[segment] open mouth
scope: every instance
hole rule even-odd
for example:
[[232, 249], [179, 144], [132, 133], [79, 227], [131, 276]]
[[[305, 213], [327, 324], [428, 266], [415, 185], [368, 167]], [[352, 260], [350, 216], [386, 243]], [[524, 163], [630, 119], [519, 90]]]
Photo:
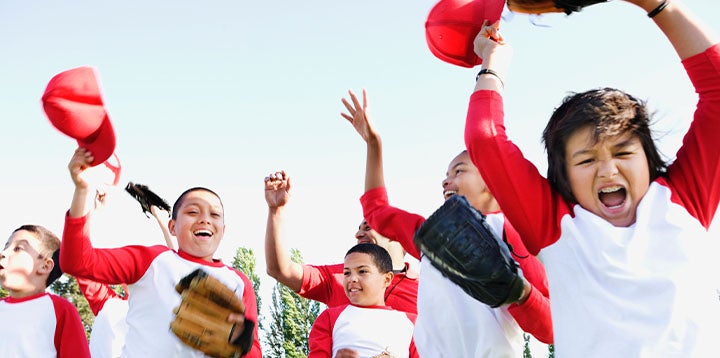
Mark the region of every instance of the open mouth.
[[208, 230], [198, 230], [194, 232], [194, 234], [197, 238], [198, 237], [209, 239], [210, 238], [213, 236], [212, 232]]
[[447, 190], [443, 192], [443, 195], [446, 200], [453, 196], [457, 194], [457, 192], [453, 190]]
[[610, 209], [615, 208], [621, 207], [625, 203], [627, 195], [626, 189], [619, 185], [603, 188], [599, 191], [598, 196], [599, 199], [603, 205]]

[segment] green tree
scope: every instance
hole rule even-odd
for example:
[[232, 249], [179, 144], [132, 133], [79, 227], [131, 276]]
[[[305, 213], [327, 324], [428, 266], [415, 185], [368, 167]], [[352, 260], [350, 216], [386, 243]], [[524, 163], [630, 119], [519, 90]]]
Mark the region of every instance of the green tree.
[[91, 332], [91, 328], [95, 318], [86, 299], [80, 291], [76, 280], [71, 276], [63, 275], [50, 286], [50, 290], [54, 293], [65, 298], [75, 305], [80, 315], [86, 332], [87, 338], [89, 339]]
[[[243, 247], [239, 247], [236, 251], [232, 264], [232, 267], [244, 273], [249, 279], [251, 281], [257, 302], [257, 309], [258, 313], [261, 312], [260, 280], [260, 278], [256, 271], [256, 259], [253, 250]], [[265, 331], [264, 324], [261, 319], [258, 319], [258, 328], [260, 332]]]
[[524, 344], [523, 357], [524, 358], [532, 358], [532, 356], [529, 344], [530, 342], [530, 335], [526, 333], [523, 333]]
[[[270, 308], [271, 320], [267, 336], [269, 351], [265, 353], [267, 357], [276, 358], [305, 358], [309, 352], [308, 341], [309, 331], [324, 305], [318, 302], [306, 299], [301, 297], [284, 285], [276, 283], [272, 292], [272, 303]], [[302, 263], [302, 254], [297, 250], [293, 248], [291, 257], [294, 262]]]

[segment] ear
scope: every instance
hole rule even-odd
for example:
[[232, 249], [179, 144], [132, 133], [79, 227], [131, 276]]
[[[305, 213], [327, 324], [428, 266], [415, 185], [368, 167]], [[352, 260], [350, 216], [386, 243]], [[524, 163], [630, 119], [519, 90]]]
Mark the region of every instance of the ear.
[[51, 273], [55, 265], [54, 261], [50, 258], [46, 258], [39, 267], [38, 269], [38, 273], [42, 275], [49, 274]]
[[384, 285], [386, 288], [390, 286], [394, 277], [394, 273], [391, 271], [384, 274]]
[[175, 228], [175, 221], [174, 219], [170, 219], [167, 224], [169, 232], [172, 236], [177, 236], [174, 230]]

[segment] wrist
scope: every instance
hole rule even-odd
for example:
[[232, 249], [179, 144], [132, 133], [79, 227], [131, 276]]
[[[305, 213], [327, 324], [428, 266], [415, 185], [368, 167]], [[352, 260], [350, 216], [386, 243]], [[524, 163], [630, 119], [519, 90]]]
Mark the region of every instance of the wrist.
[[650, 18], [654, 17], [664, 10], [668, 5], [670, 1], [668, 0], [663, 0], [656, 6], [648, 10], [647, 16]]
[[517, 305], [521, 305], [525, 303], [528, 299], [530, 296], [533, 287], [528, 281], [524, 280], [523, 290], [521, 295], [517, 302], [516, 303]]
[[500, 73], [496, 71], [489, 68], [482, 68], [478, 73], [476, 76], [476, 82], [482, 78], [480, 77], [487, 76], [494, 77], [500, 84], [503, 89], [505, 87], [503, 79], [500, 74]]

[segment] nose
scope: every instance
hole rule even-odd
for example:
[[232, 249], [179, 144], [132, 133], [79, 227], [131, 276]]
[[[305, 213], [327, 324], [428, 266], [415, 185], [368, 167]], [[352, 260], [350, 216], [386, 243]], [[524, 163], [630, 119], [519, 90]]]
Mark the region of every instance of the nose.
[[445, 177], [447, 178], [443, 179], [442, 184], [443, 189], [444, 189], [449, 185], [450, 181], [449, 177]]
[[598, 171], [598, 176], [602, 178], [610, 178], [614, 176], [618, 173], [618, 169], [616, 164], [614, 160], [610, 159], [606, 160], [600, 161]]

